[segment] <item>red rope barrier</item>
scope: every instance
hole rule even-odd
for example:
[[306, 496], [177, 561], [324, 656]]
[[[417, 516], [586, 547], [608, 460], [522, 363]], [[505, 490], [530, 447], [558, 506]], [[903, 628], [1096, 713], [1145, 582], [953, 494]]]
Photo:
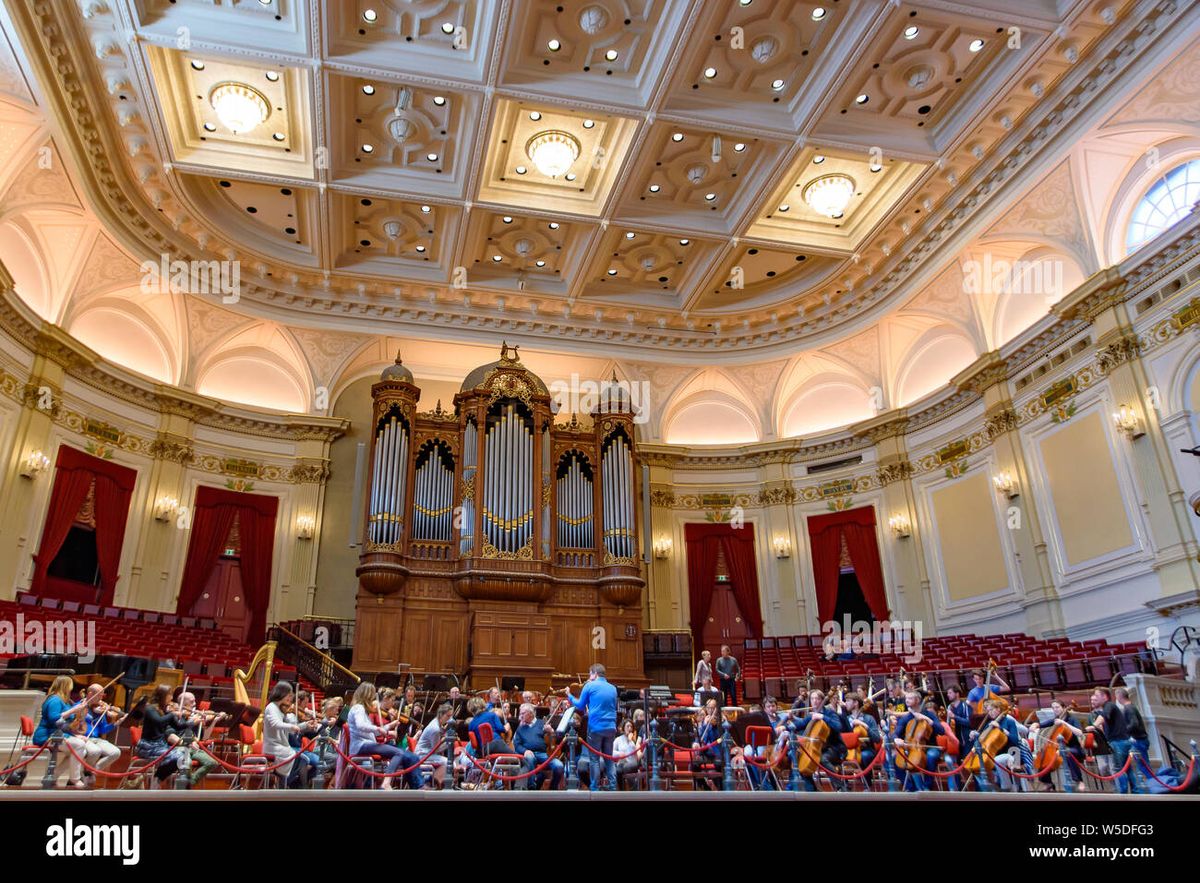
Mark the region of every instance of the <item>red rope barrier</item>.
[[510, 776], [488, 769], [481, 764], [469, 753], [465, 755], [472, 764], [483, 772], [485, 777], [497, 779], [501, 781], [517, 781], [532, 777], [549, 766], [561, 752], [565, 743], [560, 742], [548, 756], [545, 761], [528, 772]]
[[1084, 773], [1093, 778], [1100, 781], [1112, 781], [1124, 775], [1128, 770], [1134, 756], [1130, 754], [1121, 770], [1109, 776], [1104, 776], [1098, 773], [1093, 773], [1083, 765], [1079, 765]]
[[242, 767], [230, 764], [218, 757], [210, 751], [204, 742], [196, 742], [195, 744], [225, 770], [236, 773], [264, 774], [281, 768], [291, 763], [304, 752], [298, 751], [292, 755], [272, 765], [255, 767]]
[[[587, 747], [589, 751], [614, 762], [626, 759], [638, 753], [645, 750], [644, 746], [635, 749], [627, 754], [619, 756], [614, 756], [606, 754], [596, 749], [584, 740], [581, 740], [583, 745]], [[719, 744], [719, 741], [712, 743], [714, 745]], [[703, 749], [694, 749], [698, 751]]]
[[150, 769], [159, 765], [176, 749], [169, 746], [166, 751], [139, 767], [135, 768], [131, 767], [122, 773], [113, 773], [93, 767], [87, 763], [85, 759], [79, 756], [69, 742], [64, 739], [63, 743], [72, 756], [89, 772], [106, 778], [119, 779], [124, 779], [143, 774]]
[[1196, 757], [1192, 757], [1189, 762], [1186, 772], [1183, 777], [1183, 782], [1177, 786], [1172, 785], [1160, 779], [1149, 766], [1148, 761], [1145, 765], [1147, 773], [1160, 785], [1166, 788], [1173, 793], [1179, 792], [1189, 787], [1192, 774], [1194, 770], [1196, 762]]
[[353, 758], [345, 753], [336, 742], [331, 742], [337, 754], [350, 766], [362, 773], [375, 778], [393, 778], [408, 774], [417, 769], [429, 758], [438, 753], [446, 740], [444, 735], [439, 741], [425, 756], [421, 758], [413, 765], [390, 773], [386, 772], [381, 773], [365, 768], [354, 762]]
[[705, 745], [696, 748], [680, 746], [665, 739], [661, 739], [662, 744], [677, 750], [686, 751], [702, 752], [721, 744], [721, 739], [719, 738]]
[[14, 766], [4, 770], [0, 770], [0, 777], [6, 777], [12, 773], [17, 771], [30, 764], [40, 756], [45, 751], [49, 748], [51, 742], [47, 741], [38, 747], [38, 751], [25, 760], [19, 762]]

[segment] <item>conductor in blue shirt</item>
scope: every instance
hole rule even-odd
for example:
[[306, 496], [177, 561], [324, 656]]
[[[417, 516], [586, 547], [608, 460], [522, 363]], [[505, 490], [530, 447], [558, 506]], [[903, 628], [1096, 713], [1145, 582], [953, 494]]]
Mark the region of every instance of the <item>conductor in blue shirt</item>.
[[590, 666], [588, 682], [584, 686], [578, 699], [572, 696], [568, 687], [566, 697], [576, 709], [586, 711], [588, 723], [588, 744], [596, 750], [588, 752], [590, 765], [590, 791], [598, 791], [601, 779], [601, 761], [606, 782], [605, 790], [616, 791], [616, 766], [614, 761], [606, 757], [601, 759], [597, 751], [612, 757], [616, 733], [617, 689], [607, 681], [605, 665], [597, 663]]

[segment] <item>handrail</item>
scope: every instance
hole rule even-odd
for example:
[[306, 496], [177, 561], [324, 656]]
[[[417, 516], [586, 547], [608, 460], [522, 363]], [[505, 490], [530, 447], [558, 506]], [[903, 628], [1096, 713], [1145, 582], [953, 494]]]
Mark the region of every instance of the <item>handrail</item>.
[[77, 673], [75, 669], [71, 668], [6, 668], [0, 671], [0, 677], [12, 673], [23, 673], [25, 676], [22, 683], [22, 689], [28, 689], [31, 674], [45, 674], [68, 675], [73, 676]]
[[362, 679], [352, 671], [343, 666], [330, 656], [281, 625], [274, 625], [271, 629], [277, 641], [280, 653], [290, 664], [294, 665], [299, 673], [320, 687], [322, 692], [329, 693], [340, 687], [356, 686]]

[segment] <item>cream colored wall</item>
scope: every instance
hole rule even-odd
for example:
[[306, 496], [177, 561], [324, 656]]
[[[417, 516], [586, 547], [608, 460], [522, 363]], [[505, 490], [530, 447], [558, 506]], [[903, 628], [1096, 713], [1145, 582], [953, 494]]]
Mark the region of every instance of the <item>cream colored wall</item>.
[[994, 491], [986, 473], [978, 472], [931, 493], [945, 588], [949, 601], [954, 602], [988, 594], [1008, 587], [1009, 581], [993, 501]]

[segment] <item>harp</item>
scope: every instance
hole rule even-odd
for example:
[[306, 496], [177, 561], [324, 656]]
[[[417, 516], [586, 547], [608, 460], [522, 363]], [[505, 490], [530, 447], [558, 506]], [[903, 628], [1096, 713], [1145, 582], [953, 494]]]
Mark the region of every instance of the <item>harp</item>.
[[267, 703], [276, 648], [276, 642], [271, 641], [266, 643], [257, 651], [246, 670], [236, 669], [233, 674], [234, 701], [251, 707], [258, 716], [254, 726], [256, 737], [261, 736], [262, 725], [261, 712]]

